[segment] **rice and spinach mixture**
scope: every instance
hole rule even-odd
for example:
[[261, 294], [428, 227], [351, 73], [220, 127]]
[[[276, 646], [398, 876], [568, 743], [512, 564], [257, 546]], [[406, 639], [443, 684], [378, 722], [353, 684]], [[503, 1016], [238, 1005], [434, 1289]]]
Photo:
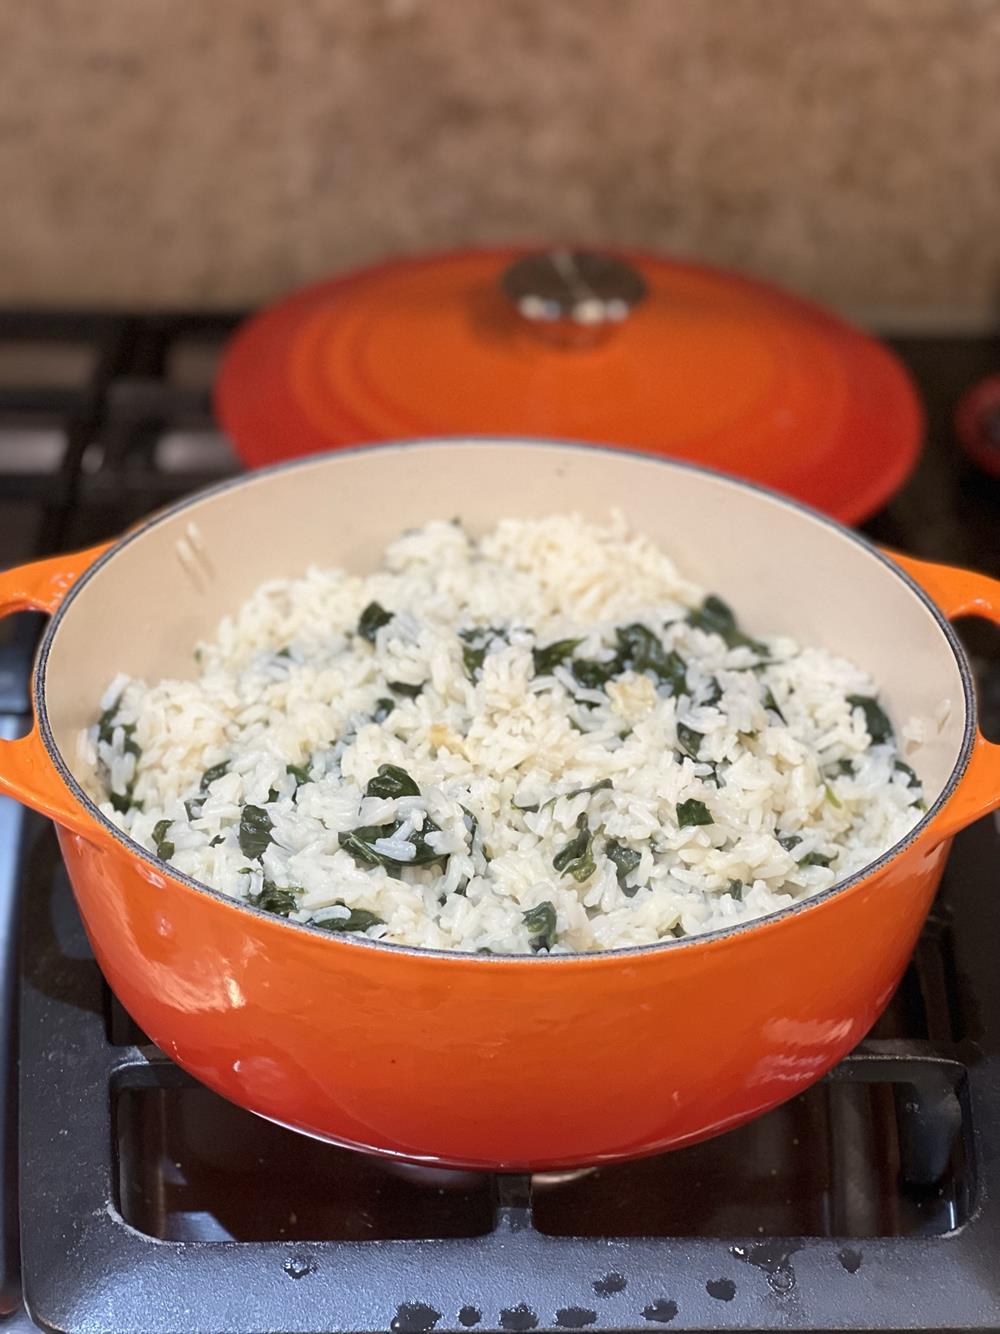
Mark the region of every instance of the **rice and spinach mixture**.
[[741, 624], [721, 596], [688, 583], [654, 542], [630, 534], [619, 516], [600, 526], [560, 515], [534, 521], [505, 520], [477, 541], [456, 521], [432, 522], [393, 541], [379, 570], [366, 577], [315, 568], [300, 578], [266, 584], [195, 653], [192, 679], [112, 681], [83, 743], [103, 812], [134, 839], [180, 872], [259, 908], [322, 928], [415, 946], [483, 953], [574, 952], [643, 945], [726, 926], [779, 910], [863, 868], [903, 836], [924, 808], [920, 784], [901, 756], [874, 681], [842, 658]]

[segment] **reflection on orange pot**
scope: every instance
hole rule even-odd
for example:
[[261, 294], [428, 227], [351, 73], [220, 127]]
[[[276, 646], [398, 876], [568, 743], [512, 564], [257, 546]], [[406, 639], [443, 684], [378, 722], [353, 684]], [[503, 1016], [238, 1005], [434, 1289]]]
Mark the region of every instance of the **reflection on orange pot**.
[[[938, 884], [953, 833], [1000, 802], [1000, 750], [977, 737], [968, 669], [944, 617], [970, 611], [1000, 619], [1000, 586], [981, 576], [883, 556], [835, 525], [774, 496], [719, 476], [620, 451], [520, 442], [424, 443], [349, 452], [249, 478], [178, 506], [107, 551], [56, 559], [0, 576], [2, 609], [31, 605], [54, 613], [35, 672], [36, 730], [0, 748], [0, 788], [54, 817], [78, 904], [98, 961], [127, 1010], [163, 1050], [208, 1086], [266, 1117], [328, 1139], [410, 1159], [473, 1167], [522, 1169], [577, 1165], [649, 1153], [710, 1136], [772, 1107], [815, 1081], [866, 1033], [899, 982]], [[473, 531], [505, 513], [605, 512], [611, 503], [673, 551], [700, 581], [730, 594], [750, 623], [837, 646], [877, 676], [895, 716], [937, 719], [910, 759], [923, 780], [931, 808], [910, 838], [861, 876], [773, 917], [728, 930], [642, 949], [583, 956], [482, 957], [422, 951], [329, 935], [241, 905], [169, 871], [103, 819], [80, 787], [72, 738], [90, 719], [103, 686], [118, 669], [150, 676], [181, 670], [185, 649], [264, 577], [296, 572], [310, 562], [369, 564], [392, 532], [438, 513], [462, 512]], [[350, 497], [377, 493], [384, 498], [378, 516], [357, 514]], [[251, 540], [264, 514], [275, 534], [266, 550]], [[724, 537], [741, 532], [739, 559]], [[780, 590], [763, 576], [780, 568]]]

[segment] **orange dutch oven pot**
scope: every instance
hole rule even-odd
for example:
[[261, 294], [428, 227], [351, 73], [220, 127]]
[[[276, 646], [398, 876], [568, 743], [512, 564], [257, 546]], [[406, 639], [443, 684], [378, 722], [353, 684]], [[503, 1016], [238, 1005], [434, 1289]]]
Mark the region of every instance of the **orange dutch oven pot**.
[[[1000, 584], [983, 576], [881, 553], [838, 524], [766, 491], [715, 473], [622, 449], [513, 440], [411, 442], [338, 452], [246, 476], [158, 513], [115, 544], [22, 567], [0, 576], [0, 610], [35, 608], [53, 614], [34, 669], [34, 730], [0, 747], [0, 789], [53, 818], [82, 918], [99, 964], [122, 1003], [155, 1043], [208, 1087], [268, 1118], [329, 1141], [416, 1161], [489, 1169], [531, 1169], [607, 1162], [687, 1144], [737, 1125], [800, 1092], [839, 1060], [870, 1029], [901, 977], [935, 892], [954, 832], [1000, 804], [1000, 750], [977, 734], [971, 672], [947, 618], [970, 613], [1000, 620]], [[424, 951], [324, 933], [240, 904], [171, 871], [105, 820], [84, 790], [76, 743], [108, 681], [120, 670], [149, 678], [193, 672], [192, 646], [265, 579], [299, 574], [311, 563], [371, 569], [391, 536], [430, 517], [459, 515], [473, 532], [504, 516], [571, 511], [602, 518], [613, 505], [675, 557], [689, 576], [730, 599], [756, 632], [785, 633], [849, 656], [873, 674], [898, 726], [911, 717], [924, 721], [924, 739], [906, 754], [924, 784], [928, 809], [912, 833], [859, 876], [765, 920], [651, 947], [577, 956], [493, 957]]]

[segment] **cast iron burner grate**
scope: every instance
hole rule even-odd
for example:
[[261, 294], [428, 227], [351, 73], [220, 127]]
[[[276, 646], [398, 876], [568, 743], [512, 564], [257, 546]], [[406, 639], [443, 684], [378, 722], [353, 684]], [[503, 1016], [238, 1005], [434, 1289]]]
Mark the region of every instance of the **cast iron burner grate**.
[[24, 1292], [32, 1317], [42, 1326], [92, 1334], [150, 1331], [493, 1330], [701, 1328], [810, 1329], [994, 1328], [1000, 1325], [1000, 1159], [987, 1147], [1000, 1142], [1000, 1054], [984, 1016], [1000, 1016], [1000, 983], [994, 963], [1000, 920], [996, 878], [1000, 841], [994, 821], [983, 822], [957, 839], [942, 895], [904, 982], [870, 1037], [826, 1079], [790, 1104], [717, 1140], [662, 1157], [580, 1173], [498, 1176], [410, 1169], [304, 1139], [235, 1108], [191, 1080], [141, 1035], [108, 992], [89, 951], [50, 829], [35, 821], [27, 862], [21, 1014], [21, 1239]]
[[[6, 1164], [0, 1215], [0, 1311], [18, 1305], [22, 1288], [37, 1325], [88, 1334], [190, 1334], [194, 1331], [415, 1331], [595, 1329], [1000, 1329], [1000, 984], [995, 961], [1000, 929], [998, 825], [986, 821], [958, 838], [938, 903], [899, 991], [866, 1043], [805, 1096], [720, 1139], [671, 1155], [589, 1172], [517, 1177], [427, 1173], [310, 1142], [234, 1108], [192, 1081], [140, 1034], [108, 992], [88, 948], [49, 827], [0, 800], [0, 1014], [19, 1019], [21, 1122], [16, 1138], [5, 1025], [0, 1024], [0, 1144]], [[237, 322], [229, 315], [0, 312], [0, 565], [112, 537], [148, 511], [236, 471], [239, 464], [210, 417], [209, 390], [222, 342]], [[914, 480], [865, 531], [912, 554], [1000, 571], [1000, 485], [975, 472], [952, 441], [952, 407], [967, 385], [1000, 365], [1000, 339], [897, 339], [928, 406], [929, 441]], [[28, 666], [39, 619], [20, 616], [0, 626], [0, 735], [23, 727]], [[1000, 671], [990, 665], [998, 639], [978, 625], [962, 628], [977, 667], [985, 731], [1000, 740]], [[19, 965], [11, 941], [19, 904], [26, 928]], [[30, 1324], [21, 1310], [4, 1321], [11, 1334]]]

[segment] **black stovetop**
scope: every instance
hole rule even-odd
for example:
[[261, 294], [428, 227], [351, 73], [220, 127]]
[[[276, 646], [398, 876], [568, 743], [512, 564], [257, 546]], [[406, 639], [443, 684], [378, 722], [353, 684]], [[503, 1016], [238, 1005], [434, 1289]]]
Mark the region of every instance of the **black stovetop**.
[[[0, 1132], [5, 1164], [0, 1222], [0, 1304], [11, 1332], [39, 1326], [79, 1331], [472, 1330], [712, 1328], [803, 1329], [1000, 1328], [1000, 975], [994, 963], [1000, 931], [1000, 831], [986, 820], [958, 838], [939, 898], [902, 986], [869, 1038], [828, 1077], [799, 1099], [722, 1138], [677, 1153], [591, 1172], [504, 1177], [399, 1168], [299, 1137], [246, 1114], [191, 1081], [138, 1033], [107, 990], [87, 946], [49, 826], [0, 801], [0, 1011], [12, 1022], [0, 1031]], [[151, 509], [238, 467], [209, 415], [208, 390], [221, 341], [236, 322], [226, 317], [5, 315], [0, 315], [0, 562], [6, 564], [109, 537]], [[929, 409], [929, 444], [913, 481], [865, 531], [917, 554], [1000, 572], [1000, 486], [968, 466], [951, 438], [951, 410], [960, 391], [1000, 364], [1000, 340], [906, 339], [894, 344], [915, 371]], [[27, 666], [38, 618], [21, 617], [0, 633], [0, 728], [11, 735], [26, 707]], [[962, 631], [977, 666], [987, 732], [1000, 737], [1000, 688], [995, 635], [971, 624]], [[20, 1040], [20, 1119], [16, 1127], [10, 1039], [16, 1017]], [[17, 913], [23, 915], [23, 949], [14, 947]]]

